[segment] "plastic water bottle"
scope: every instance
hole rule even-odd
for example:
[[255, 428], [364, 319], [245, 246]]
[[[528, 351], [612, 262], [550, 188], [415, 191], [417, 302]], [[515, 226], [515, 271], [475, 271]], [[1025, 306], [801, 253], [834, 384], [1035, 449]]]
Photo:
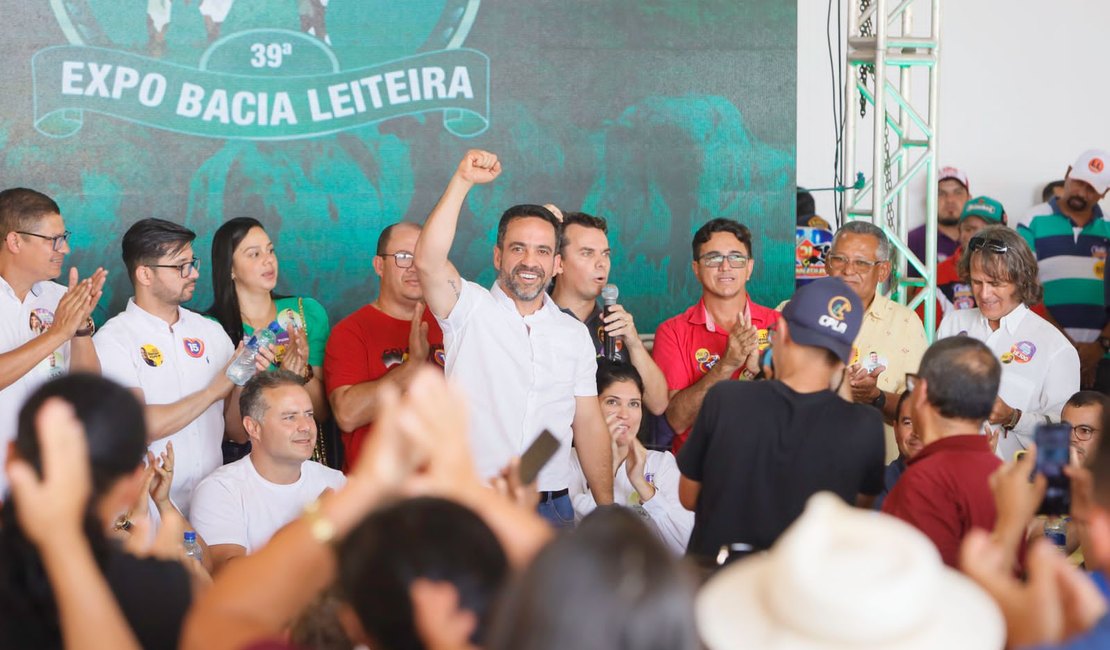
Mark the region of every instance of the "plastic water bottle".
[[1066, 554], [1067, 530], [1067, 523], [1068, 519], [1065, 517], [1050, 517], [1046, 519], [1044, 526], [1044, 535], [1060, 552]]
[[236, 385], [243, 386], [256, 373], [255, 361], [259, 349], [265, 345], [271, 345], [277, 341], [277, 333], [281, 330], [279, 325], [275, 320], [268, 328], [256, 331], [254, 335], [248, 340], [243, 349], [229, 366], [226, 372], [227, 377]]
[[184, 547], [186, 556], [202, 563], [202, 550], [196, 539], [196, 535], [195, 531], [188, 531], [184, 533]]

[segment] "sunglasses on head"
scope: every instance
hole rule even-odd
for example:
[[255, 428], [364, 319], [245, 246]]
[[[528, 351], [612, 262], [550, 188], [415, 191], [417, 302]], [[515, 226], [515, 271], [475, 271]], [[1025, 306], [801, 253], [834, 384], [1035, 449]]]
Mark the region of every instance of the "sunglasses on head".
[[975, 236], [969, 241], [968, 246], [969, 252], [975, 252], [980, 250], [984, 250], [998, 254], [1004, 254], [1008, 252], [1008, 247], [1005, 242], [997, 239]]

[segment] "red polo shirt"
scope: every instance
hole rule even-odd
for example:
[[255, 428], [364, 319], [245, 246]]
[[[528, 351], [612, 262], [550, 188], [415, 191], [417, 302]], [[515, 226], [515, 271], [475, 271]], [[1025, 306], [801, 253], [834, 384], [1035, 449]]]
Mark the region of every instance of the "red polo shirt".
[[960, 544], [964, 536], [974, 527], [990, 530], [994, 527], [996, 516], [995, 500], [989, 486], [989, 477], [1003, 462], [991, 451], [988, 437], [972, 434], [947, 437], [927, 445], [907, 463], [907, 468], [883, 503], [882, 511], [900, 518], [916, 527], [933, 541], [946, 565], [957, 567]]
[[[696, 305], [660, 324], [656, 331], [653, 348], [653, 358], [665, 376], [670, 390], [683, 390], [700, 380], [718, 361], [727, 348], [728, 331], [716, 326], [704, 305], [704, 300], [700, 300]], [[778, 311], [754, 303], [749, 297], [747, 304], [747, 315], [759, 330], [761, 350], [768, 346], [768, 329], [772, 328], [781, 315]], [[677, 454], [689, 435], [690, 429], [676, 433], [672, 446], [673, 453]], [[738, 378], [739, 371], [731, 377]]]
[[[326, 392], [330, 395], [336, 388], [377, 380], [407, 359], [411, 320], [392, 318], [372, 305], [366, 305], [338, 323], [332, 330], [327, 344], [324, 364]], [[345, 451], [343, 467], [344, 474], [349, 472], [360, 454], [361, 447], [371, 428], [372, 422], [349, 432], [340, 432]], [[442, 331], [430, 310], [425, 309], [422, 319], [428, 325], [429, 359], [442, 368], [445, 362]]]

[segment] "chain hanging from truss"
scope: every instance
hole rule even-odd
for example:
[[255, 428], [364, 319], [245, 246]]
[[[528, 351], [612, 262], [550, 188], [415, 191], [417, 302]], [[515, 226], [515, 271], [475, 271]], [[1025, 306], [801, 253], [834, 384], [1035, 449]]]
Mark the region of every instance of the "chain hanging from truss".
[[[890, 135], [891, 131], [889, 123], [884, 120], [884, 158], [883, 162], [884, 176], [884, 184], [885, 188], [884, 197], [890, 197], [893, 188]], [[892, 232], [897, 232], [895, 208], [894, 201], [887, 201], [886, 212], [887, 225]]]
[[[875, 78], [875, 69], [873, 64], [866, 64], [859, 67], [859, 81], [861, 86], [865, 88], [867, 84], [868, 77]], [[872, 24], [872, 20], [869, 16], [859, 27], [861, 37], [873, 37]], [[866, 110], [867, 102], [864, 93], [860, 89], [860, 118], [866, 117]], [[859, 8], [861, 16], [871, 6], [871, 0], [859, 0]]]

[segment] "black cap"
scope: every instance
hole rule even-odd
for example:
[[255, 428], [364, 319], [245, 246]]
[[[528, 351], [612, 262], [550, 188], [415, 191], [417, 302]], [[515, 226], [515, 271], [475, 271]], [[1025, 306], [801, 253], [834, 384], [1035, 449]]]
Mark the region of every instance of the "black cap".
[[824, 348], [833, 352], [846, 364], [850, 362], [853, 345], [860, 329], [864, 312], [862, 302], [854, 291], [839, 278], [829, 277], [816, 280], [799, 288], [783, 310], [782, 316], [789, 324], [791, 338], [799, 344]]

